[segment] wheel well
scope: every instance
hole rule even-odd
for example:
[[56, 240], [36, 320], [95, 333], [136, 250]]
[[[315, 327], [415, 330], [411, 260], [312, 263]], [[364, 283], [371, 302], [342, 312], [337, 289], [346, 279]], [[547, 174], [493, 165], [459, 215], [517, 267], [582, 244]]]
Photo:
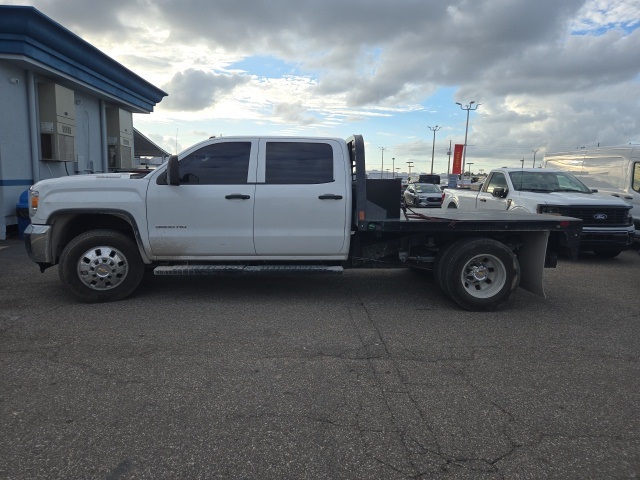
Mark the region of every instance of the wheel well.
[[54, 229], [54, 239], [53, 250], [55, 262], [57, 262], [63, 249], [72, 239], [85, 232], [98, 229], [106, 229], [118, 231], [128, 236], [136, 243], [136, 237], [132, 223], [125, 215], [111, 213], [99, 214], [91, 213], [93, 214], [66, 214], [56, 217], [52, 222]]

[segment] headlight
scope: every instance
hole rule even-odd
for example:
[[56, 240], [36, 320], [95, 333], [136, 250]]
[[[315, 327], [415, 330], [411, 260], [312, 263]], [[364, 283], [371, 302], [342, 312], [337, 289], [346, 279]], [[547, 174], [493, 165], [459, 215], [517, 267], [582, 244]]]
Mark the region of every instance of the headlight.
[[544, 214], [561, 215], [560, 207], [551, 205], [539, 205], [537, 211], [538, 209], [538, 213]]

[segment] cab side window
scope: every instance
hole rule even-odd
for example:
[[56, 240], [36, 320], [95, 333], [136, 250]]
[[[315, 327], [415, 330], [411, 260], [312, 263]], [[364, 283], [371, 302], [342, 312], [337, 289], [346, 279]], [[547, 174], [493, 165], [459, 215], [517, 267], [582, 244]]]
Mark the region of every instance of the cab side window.
[[180, 161], [180, 178], [181, 184], [205, 184], [212, 185], [243, 184], [247, 183], [251, 146], [251, 142], [222, 142], [205, 146], [190, 154]]
[[333, 149], [331, 145], [326, 143], [282, 142], [266, 142], [266, 159], [265, 182], [269, 184], [319, 184], [334, 182], [333, 167]]
[[503, 188], [507, 189], [507, 182], [505, 177], [502, 172], [495, 172], [491, 177], [487, 186], [487, 193], [493, 194], [495, 188]]

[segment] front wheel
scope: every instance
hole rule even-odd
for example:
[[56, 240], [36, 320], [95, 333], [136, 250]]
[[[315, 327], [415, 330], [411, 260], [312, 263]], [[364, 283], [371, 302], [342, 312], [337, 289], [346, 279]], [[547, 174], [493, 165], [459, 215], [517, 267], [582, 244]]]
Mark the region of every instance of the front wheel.
[[438, 263], [436, 270], [438, 281], [441, 285], [444, 292], [463, 308], [473, 311], [490, 311], [495, 310], [508, 301], [511, 295], [519, 285], [520, 277], [520, 269], [518, 260], [512, 251], [505, 245], [492, 239], [484, 238], [468, 238], [456, 242], [446, 249]]
[[66, 246], [61, 255], [59, 266], [59, 276], [62, 282], [78, 300], [88, 303], [115, 301], [123, 299], [128, 296], [137, 288], [144, 274], [144, 265], [135, 242], [120, 232], [109, 230], [97, 230], [84, 233], [75, 238]]

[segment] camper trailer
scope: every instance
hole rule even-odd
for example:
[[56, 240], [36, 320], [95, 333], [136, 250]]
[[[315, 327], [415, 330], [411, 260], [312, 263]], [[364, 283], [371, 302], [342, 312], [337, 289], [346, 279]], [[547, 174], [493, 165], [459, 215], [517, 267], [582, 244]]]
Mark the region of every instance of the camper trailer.
[[589, 187], [601, 193], [608, 193], [623, 199], [632, 205], [632, 213], [636, 230], [640, 230], [640, 145], [629, 145], [618, 147], [602, 147], [564, 152], [545, 153], [544, 167], [559, 169], [570, 172], [579, 178]]

